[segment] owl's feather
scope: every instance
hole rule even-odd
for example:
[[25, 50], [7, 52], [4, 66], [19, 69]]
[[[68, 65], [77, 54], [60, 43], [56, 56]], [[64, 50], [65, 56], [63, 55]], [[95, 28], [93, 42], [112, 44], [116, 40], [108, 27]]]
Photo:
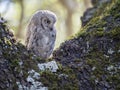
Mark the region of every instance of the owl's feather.
[[54, 26], [55, 22], [56, 22], [56, 18], [55, 14], [52, 13], [52, 12], [44, 10], [41, 10], [39, 11], [33, 15], [27, 28], [26, 42], [26, 46], [28, 50], [32, 50], [36, 55], [41, 57], [42, 58], [48, 58], [51, 54], [53, 50], [55, 42], [56, 36], [56, 30]]

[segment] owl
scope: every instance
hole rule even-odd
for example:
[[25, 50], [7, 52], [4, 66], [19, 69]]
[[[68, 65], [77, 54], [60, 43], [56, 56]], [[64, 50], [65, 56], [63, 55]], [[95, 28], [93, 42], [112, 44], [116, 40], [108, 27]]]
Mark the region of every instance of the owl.
[[29, 22], [28, 27], [27, 25], [26, 41], [25, 40], [27, 49], [33, 51], [35, 55], [36, 55], [44, 59], [48, 58], [51, 54], [53, 52], [54, 44], [55, 46], [56, 34], [55, 24], [56, 22], [56, 16], [53, 12], [46, 10], [40, 10], [38, 11], [34, 14]]

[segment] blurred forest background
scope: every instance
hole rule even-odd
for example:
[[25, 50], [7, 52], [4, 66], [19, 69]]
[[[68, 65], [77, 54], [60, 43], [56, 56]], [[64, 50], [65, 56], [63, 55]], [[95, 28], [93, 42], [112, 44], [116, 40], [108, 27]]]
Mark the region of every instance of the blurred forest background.
[[57, 15], [57, 21], [56, 25], [57, 33], [56, 45], [55, 48], [59, 47], [60, 43], [65, 41], [65, 40], [69, 38], [79, 31], [81, 27], [81, 22], [80, 18], [83, 14], [86, 9], [92, 7], [91, 2], [91, 0], [0, 0], [0, 12], [1, 16], [5, 18], [7, 20], [10, 27], [14, 32], [15, 36], [18, 40], [24, 44], [25, 39], [26, 31], [25, 29], [28, 22], [33, 14], [38, 10], [43, 10], [43, 9], [52, 11], [53, 12]]

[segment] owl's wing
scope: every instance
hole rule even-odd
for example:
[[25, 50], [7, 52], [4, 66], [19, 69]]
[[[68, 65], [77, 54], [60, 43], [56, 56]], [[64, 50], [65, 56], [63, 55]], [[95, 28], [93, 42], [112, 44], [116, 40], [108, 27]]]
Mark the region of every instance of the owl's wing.
[[28, 46], [30, 42], [30, 39], [33, 29], [37, 27], [36, 26], [30, 23], [27, 27], [26, 38], [25, 44], [27, 48], [30, 46]]

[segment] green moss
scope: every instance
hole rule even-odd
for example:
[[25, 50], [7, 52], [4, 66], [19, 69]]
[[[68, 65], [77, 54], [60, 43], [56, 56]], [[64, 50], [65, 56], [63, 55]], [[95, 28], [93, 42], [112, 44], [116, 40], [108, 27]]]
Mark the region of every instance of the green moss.
[[[120, 86], [119, 82], [120, 83], [119, 79], [120, 81], [119, 75], [120, 77], [120, 72], [118, 68], [120, 67], [116, 66], [118, 62], [118, 61], [113, 60], [112, 62], [109, 58], [107, 58], [102, 54], [104, 53], [102, 53], [98, 51], [99, 52], [93, 52], [93, 51], [86, 57], [86, 61], [87, 65], [88, 65], [90, 66], [92, 70], [91, 74], [92, 74], [90, 78], [91, 82], [93, 82], [94, 86], [96, 84], [94, 83], [96, 79], [98, 82], [99, 82], [103, 80], [103, 76], [104, 77], [107, 77], [105, 78], [104, 79], [104, 81], [106, 81], [111, 85], [117, 85], [115, 86], [116, 90], [118, 89], [119, 90], [119, 84]], [[109, 69], [112, 65], [112, 69], [109, 70], [108, 67]], [[119, 60], [117, 57], [116, 60]], [[114, 57], [116, 57], [115, 55]]]
[[120, 17], [120, 14], [115, 14], [115, 17], [114, 18], [116, 19]]
[[11, 67], [15, 67], [19, 66], [19, 60], [15, 59], [16, 60], [11, 60]]
[[65, 68], [65, 67], [61, 69], [57, 72], [59, 73], [53, 73], [47, 70], [46, 71], [42, 71], [41, 74], [41, 78], [40, 79], [43, 84], [49, 88], [49, 90], [79, 90], [78, 87], [78, 81], [72, 69], [68, 68]]
[[88, 34], [83, 30], [83, 27], [80, 32], [79, 32], [74, 36], [70, 39], [76, 38], [80, 36], [80, 37], [84, 37]]
[[116, 4], [114, 5], [113, 6], [111, 10], [110, 9], [110, 13], [113, 17], [114, 15], [114, 18], [119, 18], [120, 14], [117, 12], [120, 12], [120, 7], [119, 9], [120, 5], [120, 1], [118, 0], [116, 0]]
[[104, 35], [103, 32], [104, 31], [96, 31], [94, 32], [94, 31], [89, 33], [91, 34], [89, 35], [97, 37], [102, 37]]
[[113, 75], [108, 75], [107, 79], [108, 83], [109, 81], [111, 85], [114, 84], [115, 86], [115, 90], [119, 90], [120, 88], [120, 83], [119, 78], [120, 74], [117, 73]]
[[114, 39], [115, 38], [120, 39], [119, 34], [120, 36], [120, 26], [113, 28], [113, 30], [111, 30], [108, 32], [104, 34], [106, 35], [113, 38]]

